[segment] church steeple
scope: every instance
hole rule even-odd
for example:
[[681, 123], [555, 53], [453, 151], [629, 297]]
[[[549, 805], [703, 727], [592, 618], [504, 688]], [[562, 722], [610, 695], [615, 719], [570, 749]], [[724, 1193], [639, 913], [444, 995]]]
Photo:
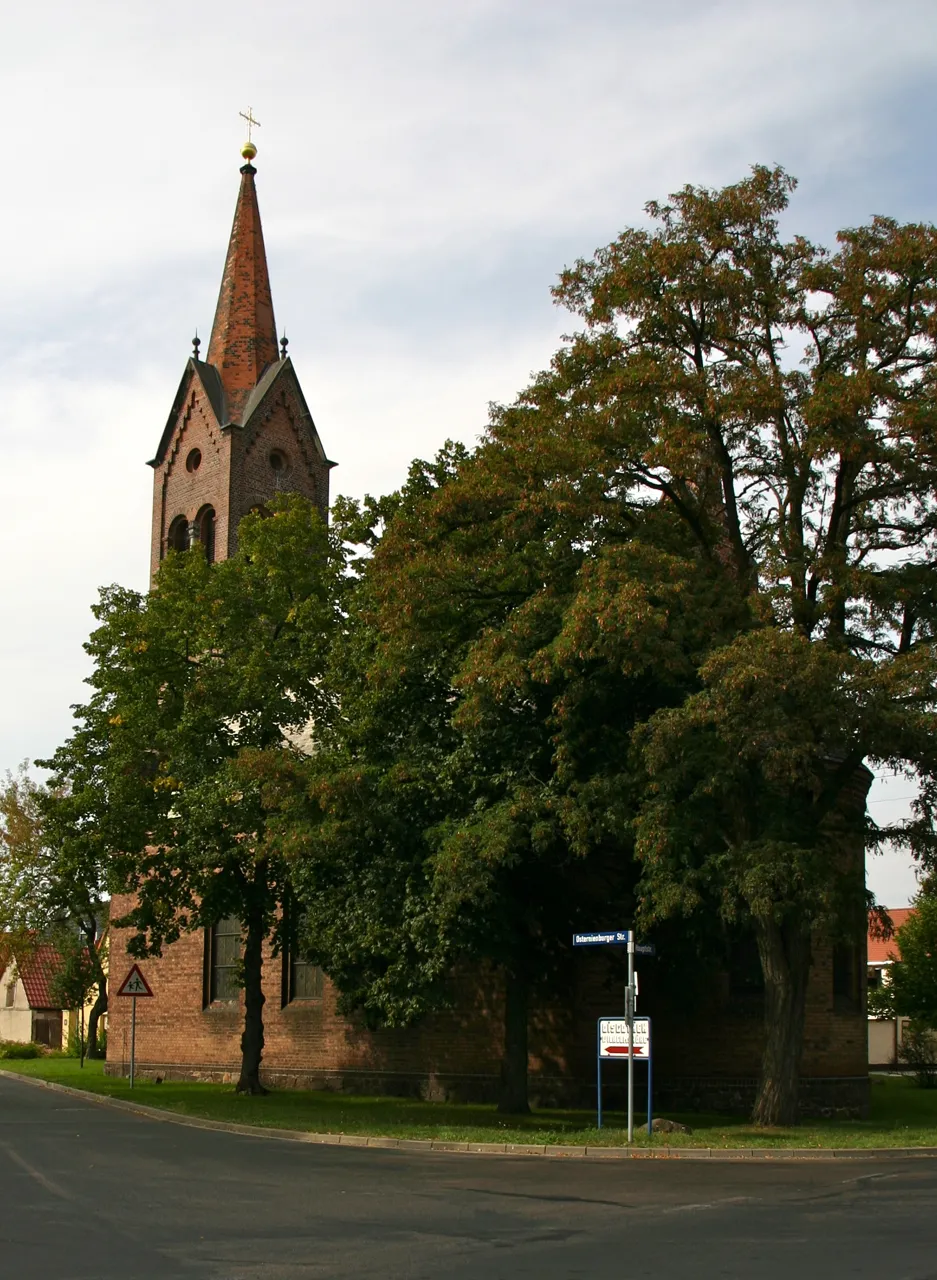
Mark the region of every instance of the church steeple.
[[[154, 458], [154, 500], [150, 568], [154, 579], [165, 556], [198, 543], [209, 561], [224, 559], [236, 551], [238, 523], [251, 511], [266, 511], [276, 495], [293, 491], [316, 504], [324, 520], [328, 519], [330, 462], [327, 458], [287, 350], [285, 334], [279, 351], [261, 224], [254, 182], [256, 148], [250, 138], [242, 149], [241, 185], [206, 360], [200, 359], [197, 335]], [[248, 127], [258, 124], [248, 112]]]
[[207, 354], [207, 362], [217, 370], [224, 390], [227, 415], [230, 422], [241, 423], [244, 407], [266, 368], [279, 360], [278, 344], [262, 229], [254, 179], [256, 171], [251, 162], [257, 151], [251, 142], [242, 151], [247, 161], [240, 170], [242, 176], [225, 266]]

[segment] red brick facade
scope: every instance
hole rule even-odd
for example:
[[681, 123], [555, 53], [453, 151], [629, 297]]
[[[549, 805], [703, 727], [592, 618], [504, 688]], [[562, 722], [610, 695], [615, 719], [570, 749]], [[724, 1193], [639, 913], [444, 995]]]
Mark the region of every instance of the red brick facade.
[[[239, 519], [283, 489], [301, 492], [327, 513], [330, 467], [289, 359], [278, 348], [252, 164], [242, 167], [242, 181], [207, 360], [189, 359], [155, 459], [151, 572], [156, 573], [175, 529], [184, 543], [207, 536], [200, 518], [209, 507], [214, 514], [213, 539], [216, 560], [233, 554]], [[335, 993], [326, 980], [320, 998], [286, 1002], [281, 961], [267, 952], [264, 965], [265, 1077], [273, 1083], [470, 1098], [493, 1098], [500, 1073], [503, 997], [496, 979], [483, 971], [461, 980], [456, 1008], [407, 1031], [368, 1032], [361, 1021], [337, 1014]], [[143, 1075], [237, 1078], [244, 1000], [214, 1004], [207, 999], [205, 934], [201, 930], [185, 937], [142, 966], [156, 997], [137, 1001], [137, 1068]], [[692, 1013], [669, 1011], [648, 964], [640, 1011], [654, 1016], [655, 1072], [665, 1098], [735, 1107], [749, 1106], [759, 1068], [763, 1035], [760, 1006], [733, 1003], [727, 984], [716, 983]], [[543, 1100], [585, 1102], [595, 1095], [595, 1017], [621, 1011], [622, 987], [611, 984], [608, 957], [592, 952], [573, 956], [562, 995], [532, 1011], [530, 1031], [532, 1094]], [[850, 1007], [836, 1008], [830, 949], [818, 948], [809, 994], [803, 1076], [816, 1084], [816, 1103], [862, 1110], [867, 1082], [865, 990], [857, 990]], [[125, 1072], [129, 1061], [129, 1000], [113, 997], [109, 1014], [108, 1071]], [[111, 971], [114, 991], [129, 967], [125, 931], [111, 933]], [[111, 917], [120, 918], [131, 900], [115, 898]], [[864, 954], [856, 967], [864, 982]]]
[[[335, 991], [326, 978], [321, 998], [287, 1003], [282, 960], [264, 952], [265, 1025], [264, 1078], [272, 1084], [493, 1101], [500, 1076], [503, 996], [494, 974], [473, 975], [459, 982], [457, 1006], [408, 1030], [368, 1031], [360, 1019], [337, 1014]], [[653, 961], [643, 961], [641, 1012], [652, 1016], [658, 1097], [741, 1110], [751, 1104], [760, 1064], [764, 1036], [759, 998], [732, 1002], [727, 980], [716, 980], [704, 1003], [690, 1013], [673, 1011], [655, 990]], [[207, 999], [205, 931], [197, 931], [167, 949], [163, 957], [141, 962], [156, 998], [138, 1001], [137, 1068], [143, 1075], [237, 1080], [244, 1001], [212, 1004]], [[557, 1001], [534, 1003], [530, 1026], [531, 1093], [536, 1100], [584, 1104], [592, 1100], [595, 1076], [595, 1019], [621, 1012], [623, 995], [620, 983], [611, 979], [607, 957], [594, 950], [571, 958], [569, 980]], [[836, 1007], [831, 948], [819, 945], [810, 980], [802, 1073], [809, 1097], [811, 1080], [820, 1086], [815, 1109], [839, 1105], [854, 1111], [862, 1108], [867, 1070], [866, 1026], [863, 991], [846, 1007]], [[111, 1001], [108, 1043], [109, 1070], [125, 1072], [129, 1061], [129, 1001]], [[114, 985], [122, 979], [127, 934], [114, 929], [111, 938]], [[128, 909], [130, 899], [115, 899], [114, 915]], [[616, 1079], [613, 1067], [605, 1080], [613, 1096]], [[858, 975], [864, 973], [864, 956], [856, 956]]]

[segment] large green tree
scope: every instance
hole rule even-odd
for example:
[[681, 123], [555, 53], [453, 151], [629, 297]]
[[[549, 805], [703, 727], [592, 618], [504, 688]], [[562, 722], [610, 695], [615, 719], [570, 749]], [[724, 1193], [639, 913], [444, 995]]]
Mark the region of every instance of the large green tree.
[[341, 557], [314, 507], [294, 495], [272, 502], [270, 519], [251, 514], [240, 523], [237, 553], [224, 562], [208, 564], [198, 547], [168, 555], [148, 596], [114, 587], [104, 591], [95, 611], [99, 624], [86, 647], [94, 662], [90, 699], [76, 710], [76, 731], [48, 763], [61, 798], [56, 817], [75, 839], [93, 843], [115, 891], [135, 894], [135, 905], [119, 923], [134, 928], [128, 950], [135, 955], [157, 954], [184, 931], [211, 926], [224, 917], [237, 916], [243, 931], [241, 977], [246, 997], [239, 1091], [258, 1092], [263, 1043], [262, 944], [267, 937], [284, 946], [290, 896], [288, 867], [265, 842], [265, 813], [251, 762], [266, 753], [300, 756], [309, 748], [310, 725], [326, 723], [333, 708], [320, 679], [337, 618]]
[[[520, 405], [499, 415], [487, 441], [472, 456], [452, 445], [431, 464], [416, 463], [402, 492], [376, 503], [338, 505], [335, 528], [346, 538], [369, 546], [328, 678], [343, 711], [298, 774], [268, 780], [278, 838], [295, 854], [312, 952], [343, 992], [344, 1004], [388, 1025], [401, 1025], [448, 1000], [453, 970], [489, 966], [503, 989], [504, 1037], [500, 1107], [507, 1112], [527, 1109], [528, 1001], [537, 990], [568, 999], [562, 980], [572, 928], [618, 925], [635, 911], [631, 820], [637, 798], [629, 771], [630, 731], [659, 706], [681, 696], [694, 673], [693, 650], [703, 653], [715, 630], [733, 633], [718, 587], [719, 570], [686, 571], [687, 542], [675, 520], [628, 508], [616, 491], [620, 461], [613, 436], [554, 430], [547, 416]], [[612, 579], [629, 577], [629, 595], [619, 599], [624, 631], [615, 641], [620, 652], [581, 662], [582, 629], [592, 625], [594, 602]], [[663, 615], [651, 597], [669, 601], [672, 636], [667, 654], [656, 644]]]
[[[311, 852], [303, 869], [324, 959], [356, 1002], [382, 1013], [422, 1008], [454, 956], [490, 956], [520, 989], [556, 944], [559, 916], [539, 895], [557, 888], [571, 915], [591, 869], [612, 868], [611, 912], [630, 911], [629, 888], [640, 868], [637, 918], [645, 924], [701, 912], [755, 932], [765, 979], [766, 1047], [755, 1119], [772, 1125], [795, 1119], [806, 988], [815, 938], [857, 937], [864, 918], [863, 845], [888, 836], [905, 841], [922, 860], [933, 858], [934, 704], [937, 231], [881, 218], [841, 234], [834, 252], [778, 229], [795, 183], [782, 171], [757, 168], [742, 182], [717, 191], [689, 187], [648, 210], [649, 222], [562, 274], [555, 296], [585, 323], [513, 405], [498, 409], [478, 450], [415, 469], [403, 494], [348, 515], [347, 535], [373, 541], [335, 681], [344, 712], [333, 739], [311, 766], [310, 804], [291, 829]], [[878, 833], [863, 816], [864, 760], [915, 771], [925, 784], [915, 823]], [[506, 1061], [521, 1061], [522, 1035], [508, 1031]], [[357, 874], [370, 891], [354, 896]]]
[[[557, 293], [587, 324], [531, 393], [533, 403], [561, 400], [568, 421], [614, 419], [626, 435], [631, 500], [657, 503], [681, 523], [698, 564], [721, 564], [723, 588], [747, 615], [735, 638], [716, 642], [697, 670], [698, 688], [678, 705], [658, 711], [635, 738], [647, 782], [636, 825], [645, 920], [714, 904], [729, 919], [745, 917], [757, 936], [766, 988], [766, 1052], [755, 1118], [765, 1123], [793, 1122], [812, 938], [861, 929], [861, 877], [849, 868], [849, 850], [862, 847], [861, 763], [867, 758], [934, 777], [935, 467], [937, 460], [937, 231], [931, 226], [901, 226], [886, 218], [840, 233], [835, 253], [780, 234], [778, 222], [795, 184], [782, 171], [757, 168], [747, 180], [717, 192], [686, 187], [665, 205], [648, 205], [652, 227], [627, 231], [605, 250], [563, 274]], [[894, 832], [926, 860], [934, 856], [926, 794], [919, 822]]]

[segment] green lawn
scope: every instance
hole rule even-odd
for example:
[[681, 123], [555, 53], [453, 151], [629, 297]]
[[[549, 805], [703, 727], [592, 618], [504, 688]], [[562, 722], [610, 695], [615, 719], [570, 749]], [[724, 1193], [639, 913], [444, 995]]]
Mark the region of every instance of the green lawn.
[[[101, 1063], [87, 1063], [82, 1071], [74, 1058], [45, 1058], [28, 1061], [3, 1060], [0, 1068], [162, 1108], [189, 1116], [261, 1126], [317, 1132], [360, 1134], [466, 1142], [596, 1145], [618, 1146], [626, 1142], [624, 1115], [611, 1112], [602, 1131], [596, 1129], [594, 1112], [544, 1109], [528, 1117], [500, 1118], [493, 1107], [419, 1102], [405, 1099], [362, 1097], [319, 1091], [277, 1091], [263, 1098], [238, 1097], [230, 1085], [137, 1082], [132, 1092], [126, 1079], [104, 1076]], [[909, 1078], [873, 1076], [871, 1118], [867, 1121], [818, 1121], [783, 1130], [760, 1129], [741, 1118], [702, 1114], [667, 1113], [693, 1128], [693, 1134], [654, 1138], [654, 1145], [737, 1148], [937, 1146], [937, 1090], [922, 1090]]]

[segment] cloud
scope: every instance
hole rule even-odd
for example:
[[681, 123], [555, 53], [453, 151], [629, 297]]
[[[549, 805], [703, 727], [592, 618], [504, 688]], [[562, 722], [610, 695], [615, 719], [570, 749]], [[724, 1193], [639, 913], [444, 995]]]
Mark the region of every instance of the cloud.
[[935, 28], [931, 0], [787, 0], [783, 6], [741, 0], [649, 6], [632, 0], [428, 0], [248, 3], [234, 0], [129, 5], [123, 0], [51, 0], [5, 13], [0, 73], [18, 117], [4, 129], [5, 193], [0, 212], [6, 306], [0, 319], [0, 523], [6, 554], [0, 561], [0, 593], [7, 623], [0, 638], [0, 764], [49, 751], [67, 727], [67, 705], [80, 697], [89, 606], [103, 581], [146, 586], [152, 457], [197, 326], [207, 340], [234, 204], [242, 127], [236, 113], [250, 102], [260, 120], [258, 180], [276, 307], [326, 448], [339, 463], [335, 489], [351, 493], [395, 487], [413, 456], [430, 454], [448, 435], [471, 441], [484, 424], [489, 400], [510, 398], [547, 359], [570, 320], [554, 309], [548, 289], [558, 271], [642, 217], [643, 203], [690, 181], [716, 185], [742, 176], [751, 162], [783, 163], [802, 180], [790, 224], [821, 240], [877, 211], [926, 218], [934, 196]]

